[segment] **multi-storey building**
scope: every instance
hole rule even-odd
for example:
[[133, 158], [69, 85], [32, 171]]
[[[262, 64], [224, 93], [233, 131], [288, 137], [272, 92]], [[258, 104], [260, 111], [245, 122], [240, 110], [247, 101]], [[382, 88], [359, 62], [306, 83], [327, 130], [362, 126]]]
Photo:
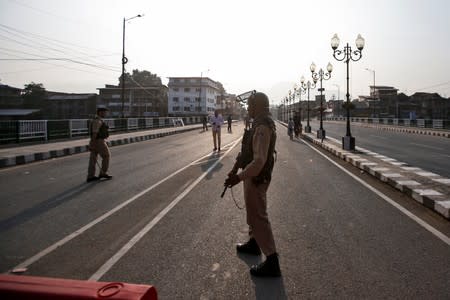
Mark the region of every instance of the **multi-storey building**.
[[221, 84], [207, 77], [169, 77], [168, 89], [169, 87], [168, 96], [168, 113], [173, 116], [188, 115], [199, 115], [212, 114], [216, 108], [217, 97], [223, 94], [223, 89]]
[[114, 85], [105, 85], [105, 88], [98, 88], [99, 92], [99, 97], [97, 105], [107, 107], [109, 110], [109, 115], [113, 117], [121, 117], [123, 112], [124, 117], [159, 117], [167, 115], [167, 87], [163, 85], [147, 86], [126, 86], [124, 100], [122, 103], [121, 94], [121, 87]]
[[45, 100], [45, 106], [43, 114], [44, 114], [46, 118], [53, 119], [81, 119], [90, 118], [95, 114], [96, 110], [97, 94], [93, 93], [83, 93], [85, 94], [55, 92], [47, 91], [47, 97]]

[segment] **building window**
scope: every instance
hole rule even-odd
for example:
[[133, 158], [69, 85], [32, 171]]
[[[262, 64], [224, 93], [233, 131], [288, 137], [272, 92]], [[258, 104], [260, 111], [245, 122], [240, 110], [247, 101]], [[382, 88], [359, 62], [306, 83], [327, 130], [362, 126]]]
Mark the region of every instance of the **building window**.
[[190, 88], [184, 88], [184, 92], [190, 92]]
[[184, 109], [184, 111], [191, 111], [189, 106], [185, 106]]
[[189, 97], [185, 97], [184, 100], [186, 102], [190, 102], [190, 98]]
[[180, 107], [179, 106], [175, 106], [171, 109], [174, 111], [179, 111], [180, 109]]
[[179, 98], [177, 97], [173, 97], [173, 102], [179, 102]]
[[173, 88], [174, 93], [175, 92], [178, 92], [179, 90], [179, 88]]
[[196, 102], [200, 102], [201, 100], [201, 98], [200, 97], [196, 97], [195, 100]]
[[195, 91], [197, 92], [201, 92], [201, 88], [196, 88]]

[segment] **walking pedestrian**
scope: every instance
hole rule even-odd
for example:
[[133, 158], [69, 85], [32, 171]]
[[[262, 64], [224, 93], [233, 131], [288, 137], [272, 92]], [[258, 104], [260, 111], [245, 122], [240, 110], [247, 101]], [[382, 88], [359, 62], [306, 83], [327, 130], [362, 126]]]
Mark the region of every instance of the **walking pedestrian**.
[[[109, 137], [109, 128], [107, 124], [103, 120], [107, 113], [108, 109], [103, 107], [99, 107], [96, 114], [95, 118], [91, 121], [90, 128], [90, 140], [89, 145], [90, 157], [88, 169], [87, 182], [98, 180], [102, 178], [109, 179], [113, 178], [108, 173], [110, 158], [110, 152], [107, 144], [105, 140]], [[96, 170], [97, 158], [99, 154], [102, 159], [101, 169], [99, 176], [95, 176]]]
[[202, 119], [203, 127], [203, 131], [208, 131], [207, 118], [206, 114], [205, 117], [204, 115]]
[[302, 125], [300, 116], [296, 113], [295, 114], [293, 119], [294, 123], [294, 130], [295, 136], [298, 140], [300, 134], [302, 133]]
[[233, 132], [232, 131], [232, 117], [230, 114], [227, 119], [228, 127], [228, 129], [227, 127], [229, 133]]
[[291, 140], [293, 140], [293, 133], [295, 125], [293, 120], [291, 119], [293, 118], [290, 118], [288, 124], [288, 134]]
[[[269, 99], [264, 93], [256, 92], [248, 98], [248, 111], [249, 117], [254, 118], [253, 124], [251, 129], [245, 131], [242, 143], [242, 148], [235, 163], [224, 184], [227, 187], [232, 187], [242, 181], [244, 185], [244, 197], [246, 206], [247, 222], [249, 229], [249, 240], [245, 243], [236, 245], [237, 252], [254, 255], [260, 255], [261, 251], [266, 257], [265, 261], [251, 267], [250, 272], [253, 276], [268, 277], [277, 277], [281, 276], [278, 256], [272, 231], [267, 211], [267, 192], [271, 179], [275, 158], [276, 128], [269, 111]], [[238, 169], [242, 170], [238, 175]]]
[[216, 110], [210, 120], [212, 127], [212, 131], [214, 147], [214, 151], [218, 150], [219, 151], [220, 151], [221, 143], [221, 127], [224, 123], [222, 115]]

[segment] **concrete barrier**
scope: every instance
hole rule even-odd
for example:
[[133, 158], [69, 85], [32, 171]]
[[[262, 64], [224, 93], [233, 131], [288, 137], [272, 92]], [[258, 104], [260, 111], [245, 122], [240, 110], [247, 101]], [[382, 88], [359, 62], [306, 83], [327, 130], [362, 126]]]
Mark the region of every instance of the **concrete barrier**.
[[157, 299], [157, 293], [155, 287], [148, 285], [142, 285], [117, 282], [106, 282], [86, 281], [65, 279], [15, 275], [0, 275], [0, 299], [19, 299], [24, 300], [57, 299], [61, 300], [68, 299], [100, 299], [129, 300], [133, 299], [148, 300], [153, 300]]

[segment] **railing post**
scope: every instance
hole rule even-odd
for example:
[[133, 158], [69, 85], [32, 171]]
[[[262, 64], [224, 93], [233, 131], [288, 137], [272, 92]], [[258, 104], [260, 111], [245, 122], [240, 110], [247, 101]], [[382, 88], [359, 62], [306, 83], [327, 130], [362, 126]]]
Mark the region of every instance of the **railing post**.
[[15, 121], [16, 123], [16, 142], [19, 143], [20, 143], [20, 134], [21, 128], [20, 130], [21, 123], [20, 125], [20, 120]]
[[73, 122], [70, 118], [69, 120], [69, 138], [72, 138], [72, 130], [73, 126], [72, 122]]
[[48, 139], [48, 135], [49, 136], [48, 132], [48, 128], [47, 123], [48, 125], [48, 120], [45, 120], [44, 124], [45, 140], [47, 143]]

